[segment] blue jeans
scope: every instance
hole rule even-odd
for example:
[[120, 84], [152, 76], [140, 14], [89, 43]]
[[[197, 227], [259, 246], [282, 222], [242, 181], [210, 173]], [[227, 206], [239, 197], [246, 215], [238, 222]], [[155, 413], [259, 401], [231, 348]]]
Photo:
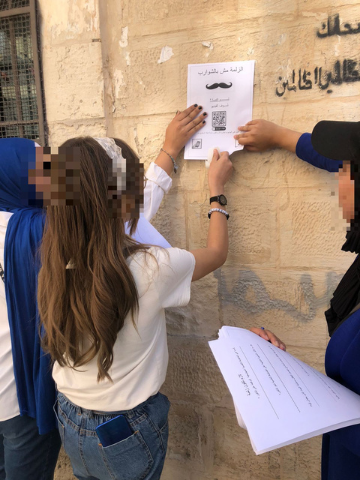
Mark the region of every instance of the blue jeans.
[[11, 419], [0, 422], [0, 480], [52, 480], [57, 460], [61, 445], [59, 434], [56, 428], [46, 435], [39, 435], [37, 426], [35, 420], [29, 417], [20, 415]]
[[[60, 434], [64, 448], [71, 461], [74, 474], [79, 480], [156, 480], [160, 479], [166, 454], [168, 438], [168, 415], [170, 403], [166, 396], [159, 393], [131, 410], [114, 412], [100, 412], [83, 409], [71, 403], [62, 393], [58, 394], [57, 410]], [[104, 448], [100, 443], [95, 430], [97, 426], [121, 414], [125, 416], [133, 433], [129, 438]]]

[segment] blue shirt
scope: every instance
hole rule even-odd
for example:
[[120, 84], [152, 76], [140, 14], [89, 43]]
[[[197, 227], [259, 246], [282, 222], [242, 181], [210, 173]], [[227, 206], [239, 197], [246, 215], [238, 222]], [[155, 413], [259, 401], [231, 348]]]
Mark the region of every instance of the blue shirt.
[[315, 151], [312, 145], [311, 140], [311, 134], [305, 132], [299, 139], [296, 148], [296, 155], [301, 159], [318, 168], [326, 170], [330, 172], [337, 172], [342, 166], [342, 162], [330, 159], [321, 155]]
[[[360, 309], [348, 318], [333, 334], [327, 348], [325, 359], [325, 366], [327, 375], [356, 393], [360, 395], [360, 377], [358, 368], [360, 356]], [[323, 436], [322, 457], [322, 480], [359, 480], [360, 476], [360, 424], [333, 431]], [[316, 167], [332, 172], [337, 172], [342, 166], [342, 162], [329, 159], [317, 153], [312, 146], [310, 134], [305, 133], [300, 138], [296, 147], [296, 153], [298, 157]]]
[[[360, 348], [360, 309], [349, 317], [333, 334], [327, 348], [325, 359], [325, 366], [327, 375], [351, 390], [360, 395], [360, 379], [359, 370]], [[360, 425], [355, 425], [330, 432], [331, 433], [325, 435], [323, 440], [322, 459], [322, 480], [333, 480], [337, 479], [352, 480], [358, 480], [360, 475]]]

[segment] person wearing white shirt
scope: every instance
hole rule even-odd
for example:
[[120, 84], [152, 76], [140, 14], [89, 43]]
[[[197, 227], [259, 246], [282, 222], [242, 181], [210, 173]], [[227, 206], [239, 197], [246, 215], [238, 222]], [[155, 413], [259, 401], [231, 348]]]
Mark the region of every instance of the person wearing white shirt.
[[[183, 306], [189, 302], [191, 282], [202, 278], [221, 266], [226, 260], [228, 249], [228, 218], [224, 188], [232, 173], [232, 165], [227, 152], [214, 152], [208, 175], [210, 192], [209, 229], [206, 247], [191, 251], [174, 248], [151, 247], [132, 241], [123, 231], [125, 220], [134, 227], [138, 213], [136, 209], [141, 197], [141, 183], [136, 180], [137, 157], [122, 140], [98, 139], [77, 138], [67, 141], [59, 151], [75, 152], [67, 159], [74, 162], [76, 151], [80, 183], [74, 208], [67, 209], [67, 195], [60, 198], [42, 178], [35, 180], [48, 205], [47, 222], [41, 249], [42, 267], [39, 272], [38, 305], [44, 331], [43, 346], [54, 361], [53, 375], [59, 392], [57, 410], [59, 429], [64, 448], [70, 458], [75, 476], [80, 480], [108, 479], [157, 480], [161, 477], [167, 446], [169, 400], [159, 391], [166, 377], [168, 361], [165, 308]], [[164, 146], [156, 163], [169, 173], [177, 168], [175, 159], [185, 143], [205, 122], [201, 107], [195, 105], [176, 115], [167, 130]], [[118, 173], [112, 177], [107, 168], [110, 158]], [[128, 165], [132, 164], [132, 182], [128, 183]], [[54, 172], [57, 182], [63, 174]], [[66, 183], [64, 177], [59, 184]]]
[[[33, 180], [47, 205], [47, 222], [42, 241], [38, 291], [38, 307], [44, 331], [43, 347], [51, 356], [54, 362], [53, 375], [59, 392], [57, 410], [60, 435], [73, 467], [74, 475], [81, 480], [119, 478], [152, 480], [160, 478], [167, 447], [169, 401], [159, 391], [165, 379], [168, 361], [165, 314], [164, 308], [186, 305], [189, 301], [191, 282], [200, 279], [222, 265], [226, 259], [228, 247], [227, 214], [218, 197], [224, 194], [224, 187], [232, 172], [232, 165], [227, 152], [215, 153], [209, 172], [210, 193], [217, 198], [209, 212], [209, 231], [207, 247], [190, 252], [176, 248], [149, 247], [135, 242], [124, 233], [124, 221], [134, 225], [139, 214], [136, 210], [142, 197], [141, 182], [137, 181], [137, 158], [123, 142], [110, 139], [75, 138], [66, 142], [58, 151], [66, 157], [65, 167], [56, 170], [56, 157], [51, 159], [51, 181], [35, 175]], [[175, 158], [188, 139], [201, 128], [205, 117], [198, 106], [193, 106], [183, 112], [178, 113], [168, 127], [164, 145], [156, 164], [165, 170], [176, 167]], [[72, 162], [72, 176], [80, 176], [78, 191], [74, 184], [61, 196], [53, 187], [54, 178], [59, 185], [68, 184], [64, 175], [67, 161]], [[128, 179], [129, 164], [132, 170], [132, 179]], [[111, 160], [113, 173], [108, 169]]]

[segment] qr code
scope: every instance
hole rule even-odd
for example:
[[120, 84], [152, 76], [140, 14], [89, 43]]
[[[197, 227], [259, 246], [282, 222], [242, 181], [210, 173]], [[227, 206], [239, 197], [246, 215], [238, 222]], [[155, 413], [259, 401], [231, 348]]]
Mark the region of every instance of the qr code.
[[212, 126], [213, 130], [226, 130], [226, 111], [216, 111], [212, 112]]

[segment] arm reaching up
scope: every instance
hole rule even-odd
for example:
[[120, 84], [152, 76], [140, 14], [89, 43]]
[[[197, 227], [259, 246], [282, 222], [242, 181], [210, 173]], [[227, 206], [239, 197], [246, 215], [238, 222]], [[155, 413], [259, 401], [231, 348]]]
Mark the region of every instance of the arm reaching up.
[[[218, 268], [225, 263], [228, 252], [228, 231], [227, 218], [225, 214], [224, 206], [217, 202], [211, 202], [211, 209], [216, 209], [224, 211], [213, 211], [210, 217], [207, 244], [205, 248], [198, 249], [191, 252], [195, 257], [196, 264], [193, 276], [193, 281], [200, 279]], [[210, 197], [223, 195], [225, 185], [231, 176], [233, 168], [228, 152], [222, 152], [220, 155], [216, 149], [208, 173], [209, 183]]]

